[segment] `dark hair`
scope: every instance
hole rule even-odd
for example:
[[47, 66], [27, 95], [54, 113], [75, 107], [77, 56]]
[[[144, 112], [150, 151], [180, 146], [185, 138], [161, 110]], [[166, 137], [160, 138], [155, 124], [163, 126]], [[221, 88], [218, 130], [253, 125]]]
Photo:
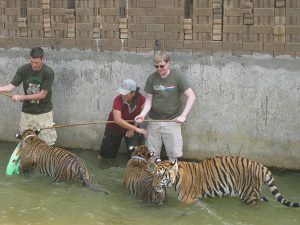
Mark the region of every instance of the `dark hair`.
[[139, 97], [139, 93], [140, 87], [136, 87], [136, 90], [131, 92], [135, 92], [135, 94], [133, 98], [132, 105], [136, 106], [138, 103]]
[[42, 58], [40, 59], [44, 58], [44, 52], [42, 48], [40, 47], [35, 47], [33, 48], [32, 48], [30, 52], [30, 56], [33, 58]]

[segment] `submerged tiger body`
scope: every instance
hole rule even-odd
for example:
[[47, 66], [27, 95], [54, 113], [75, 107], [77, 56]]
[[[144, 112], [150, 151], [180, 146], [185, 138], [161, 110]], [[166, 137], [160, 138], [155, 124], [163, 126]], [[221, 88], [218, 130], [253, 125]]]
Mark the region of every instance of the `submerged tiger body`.
[[128, 193], [132, 195], [146, 203], [153, 203], [157, 205], [162, 205], [166, 199], [166, 191], [165, 189], [158, 192], [152, 187], [153, 178], [152, 174], [148, 170], [148, 161], [153, 154], [154, 153], [150, 153], [147, 147], [143, 145], [144, 146], [138, 146], [134, 147], [133, 146], [134, 150], [132, 154], [132, 158], [128, 162], [125, 170], [124, 183], [126, 189], [127, 189]]
[[58, 147], [50, 146], [45, 142], [39, 138], [34, 130], [28, 129], [24, 131], [23, 130], [22, 134], [17, 136], [21, 140], [20, 163], [20, 168], [23, 173], [33, 170], [41, 174], [51, 177], [53, 182], [68, 181], [74, 181], [79, 180], [82, 182], [83, 186], [87, 187], [90, 185], [91, 179], [90, 173], [88, 169], [82, 160], [74, 154], [68, 151]]
[[262, 188], [265, 184], [269, 186], [271, 192], [277, 201], [288, 207], [299, 207], [299, 203], [287, 202], [279, 192], [274, 182], [272, 174], [268, 168], [263, 165], [242, 157], [224, 156], [218, 156], [206, 160], [200, 163], [188, 162], [176, 162], [160, 161], [156, 162], [156, 166], [153, 172], [153, 186], [157, 191], [164, 190], [168, 186], [173, 186], [177, 194], [178, 200], [187, 203], [191, 203], [196, 201], [201, 198], [210, 197], [209, 198], [227, 196], [239, 196], [242, 201], [247, 204], [253, 204], [259, 201], [268, 201], [262, 194]]

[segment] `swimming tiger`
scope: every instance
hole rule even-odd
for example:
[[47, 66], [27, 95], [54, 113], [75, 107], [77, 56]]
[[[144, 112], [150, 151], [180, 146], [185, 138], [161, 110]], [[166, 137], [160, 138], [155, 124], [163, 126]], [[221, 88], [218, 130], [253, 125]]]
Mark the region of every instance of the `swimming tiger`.
[[89, 187], [91, 180], [90, 172], [82, 160], [74, 154], [64, 149], [54, 146], [50, 146], [45, 142], [38, 137], [38, 132], [31, 129], [27, 129], [22, 132], [23, 133], [15, 136], [21, 140], [20, 163], [20, 168], [22, 173], [28, 172], [31, 170], [35, 170], [35, 171], [44, 175], [50, 176], [53, 182], [66, 181], [81, 180], [84, 187]]
[[159, 192], [156, 192], [152, 185], [153, 178], [152, 174], [148, 170], [148, 161], [153, 154], [148, 150], [147, 146], [144, 145], [132, 147], [133, 152], [131, 158], [128, 162], [125, 171], [124, 181], [124, 185], [128, 192], [130, 194], [147, 203], [154, 203], [157, 205], [162, 205], [166, 199], [166, 190], [164, 189]]
[[264, 184], [268, 185], [271, 192], [277, 201], [288, 207], [299, 207], [299, 203], [288, 202], [278, 191], [277, 187], [275, 186], [274, 179], [270, 170], [263, 165], [242, 157], [226, 156], [217, 156], [199, 163], [178, 161], [173, 162], [156, 160], [156, 165], [153, 171], [153, 187], [158, 191], [165, 191], [166, 186], [173, 186], [177, 194], [178, 200], [187, 203], [191, 203], [196, 201], [201, 198], [209, 197], [211, 198], [225, 196], [239, 196], [242, 202], [246, 204], [253, 204], [260, 200], [261, 201], [268, 201], [262, 194], [262, 188]]

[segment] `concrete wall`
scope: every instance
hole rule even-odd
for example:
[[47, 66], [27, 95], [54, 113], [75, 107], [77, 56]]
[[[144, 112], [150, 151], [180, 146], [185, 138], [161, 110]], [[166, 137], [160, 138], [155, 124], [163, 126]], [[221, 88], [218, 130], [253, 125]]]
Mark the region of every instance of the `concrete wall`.
[[[183, 127], [184, 143], [184, 158], [202, 159], [215, 155], [241, 155], [269, 166], [273, 166], [294, 169], [300, 169], [300, 74], [300, 59], [287, 57], [273, 58], [263, 55], [236, 57], [230, 56], [226, 57], [178, 54], [172, 54], [172, 67], [187, 76], [197, 96], [197, 100], [192, 111]], [[143, 90], [147, 75], [154, 71], [152, 60], [152, 54], [116, 53], [98, 53], [90, 51], [68, 50], [46, 50], [46, 63], [52, 67], [56, 74], [53, 91], [53, 99], [56, 125], [96, 121], [105, 121], [111, 108], [113, 99], [117, 95], [116, 90], [124, 78], [134, 78]], [[103, 135], [104, 125], [90, 125], [57, 129], [58, 133], [57, 145], [69, 147], [78, 147], [88, 149], [98, 150]], [[14, 135], [18, 130], [21, 104], [12, 102], [8, 97], [0, 95], [0, 141], [16, 141]], [[29, 61], [29, 49], [15, 49], [5, 50], [0, 48], [0, 85], [8, 84], [19, 66]], [[16, 92], [23, 92], [22, 88], [18, 88]]]

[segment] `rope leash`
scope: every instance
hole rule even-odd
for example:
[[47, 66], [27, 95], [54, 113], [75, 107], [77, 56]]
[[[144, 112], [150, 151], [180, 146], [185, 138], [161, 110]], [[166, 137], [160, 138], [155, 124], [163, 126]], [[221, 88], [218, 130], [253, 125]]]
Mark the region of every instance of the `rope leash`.
[[[96, 122], [92, 122], [80, 123], [70, 124], [56, 125], [49, 127], [41, 128], [39, 129], [40, 131], [43, 130], [57, 128], [71, 127], [76, 126], [89, 125], [104, 124], [111, 123], [115, 123], [115, 121], [100, 121]], [[142, 122], [175, 122], [176, 120], [174, 119], [172, 120], [145, 120]], [[129, 123], [131, 122], [135, 122], [135, 120], [124, 120]]]
[[12, 98], [12, 95], [9, 94], [4, 92], [0, 92], [0, 94], [4, 95], [8, 97]]

